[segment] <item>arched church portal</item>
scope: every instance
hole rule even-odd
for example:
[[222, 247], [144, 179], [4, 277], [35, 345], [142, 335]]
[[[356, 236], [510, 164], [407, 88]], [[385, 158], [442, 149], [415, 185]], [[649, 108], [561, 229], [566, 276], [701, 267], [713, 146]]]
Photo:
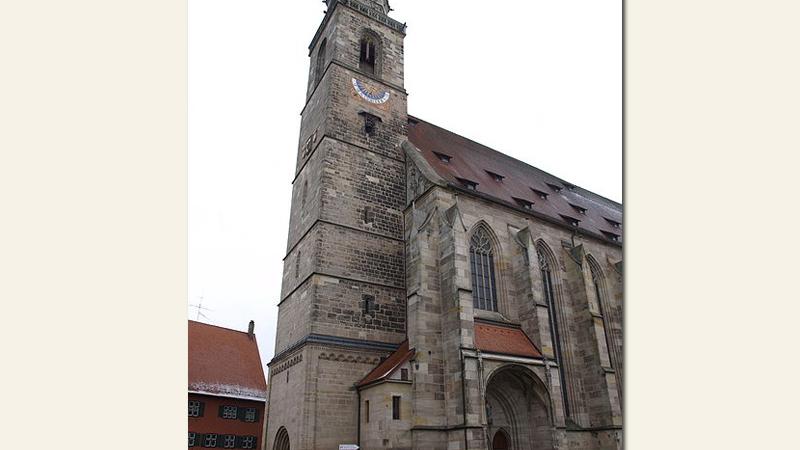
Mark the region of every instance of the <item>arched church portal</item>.
[[274, 443], [274, 447], [273, 445], [274, 450], [290, 450], [289, 436], [287, 430], [282, 426], [278, 431]]
[[543, 383], [531, 370], [521, 366], [509, 365], [494, 372], [487, 383], [486, 392], [486, 408], [488, 427], [488, 434], [492, 449], [503, 450], [553, 450], [553, 438], [549, 395]]

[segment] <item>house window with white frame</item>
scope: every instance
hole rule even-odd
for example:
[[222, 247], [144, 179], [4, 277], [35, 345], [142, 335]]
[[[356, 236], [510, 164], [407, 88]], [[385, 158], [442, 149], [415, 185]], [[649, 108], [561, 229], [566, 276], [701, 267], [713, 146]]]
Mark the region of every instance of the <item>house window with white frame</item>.
[[212, 448], [216, 447], [217, 445], [218, 434], [206, 434], [204, 437], [203, 447]]
[[196, 442], [196, 433], [194, 432], [188, 432], [188, 447], [193, 447], [196, 445], [195, 440]]
[[256, 420], [256, 408], [246, 408], [245, 412], [245, 416], [244, 418], [245, 422], [255, 422]]
[[251, 449], [255, 448], [255, 437], [253, 436], [245, 436], [243, 437], [242, 438], [242, 444], [241, 448], [246, 449]]
[[201, 417], [201, 405], [202, 405], [200, 401], [193, 400], [189, 400], [188, 403], [188, 416], [191, 417]]
[[225, 419], [236, 419], [237, 417], [237, 407], [235, 406], [223, 406], [222, 417]]
[[224, 448], [235, 448], [236, 440], [236, 436], [234, 435], [225, 435], [224, 438]]

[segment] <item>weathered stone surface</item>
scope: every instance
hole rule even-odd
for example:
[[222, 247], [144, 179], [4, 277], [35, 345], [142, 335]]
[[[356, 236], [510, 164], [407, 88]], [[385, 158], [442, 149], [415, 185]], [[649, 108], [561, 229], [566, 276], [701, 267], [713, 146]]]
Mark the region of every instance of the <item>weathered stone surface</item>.
[[[276, 356], [269, 366], [270, 397], [264, 448], [272, 450], [278, 429], [286, 428], [292, 450], [335, 449], [340, 444], [360, 444], [363, 449], [487, 449], [501, 432], [513, 448], [602, 450], [622, 447], [622, 253], [621, 248], [448, 185], [406, 139], [408, 127], [407, 101], [403, 86], [403, 33], [381, 16], [385, 2], [374, 0], [329, 1], [329, 10], [311, 52], [307, 105], [303, 109], [276, 339]], [[521, 328], [543, 355], [541, 359], [483, 352], [476, 348], [474, 329], [477, 320]], [[470, 239], [479, 227], [490, 237], [498, 311], [485, 311], [474, 307]], [[356, 385], [406, 338], [415, 357], [368, 386]], [[372, 75], [359, 68], [359, 41], [366, 35], [377, 42], [376, 72]], [[392, 417], [392, 397], [400, 397], [400, 418]]]

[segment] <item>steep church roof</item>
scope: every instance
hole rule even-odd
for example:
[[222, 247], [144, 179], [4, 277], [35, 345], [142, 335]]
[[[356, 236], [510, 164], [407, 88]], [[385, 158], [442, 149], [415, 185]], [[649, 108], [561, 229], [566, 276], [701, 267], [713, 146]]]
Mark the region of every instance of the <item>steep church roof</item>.
[[188, 390], [192, 392], [218, 396], [260, 400], [266, 400], [266, 382], [255, 335], [247, 333], [197, 322], [189, 320], [188, 325]]
[[475, 324], [475, 347], [482, 351], [486, 352], [535, 358], [542, 358], [541, 353], [522, 329], [477, 322]]
[[415, 353], [415, 349], [409, 349], [408, 339], [402, 343], [398, 349], [394, 352], [385, 360], [363, 378], [361, 382], [358, 383], [357, 387], [362, 387], [385, 379], [391, 376], [400, 366], [413, 357]]
[[446, 181], [454, 186], [472, 191], [479, 196], [484, 196], [516, 208], [529, 210], [531, 214], [549, 219], [557, 223], [572, 227], [577, 220], [577, 228], [609, 241], [622, 242], [622, 205], [567, 182], [528, 164], [437, 126], [414, 117], [409, 117], [408, 139], [423, 155], [428, 164]]

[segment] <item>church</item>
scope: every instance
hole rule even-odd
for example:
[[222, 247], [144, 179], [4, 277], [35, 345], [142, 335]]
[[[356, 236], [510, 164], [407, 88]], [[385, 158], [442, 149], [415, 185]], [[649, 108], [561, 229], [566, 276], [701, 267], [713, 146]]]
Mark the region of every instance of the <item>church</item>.
[[266, 450], [336, 449], [349, 443], [362, 449], [467, 450], [472, 449], [547, 450], [622, 449], [623, 361], [622, 333], [622, 205], [409, 114], [404, 83], [404, 24], [392, 18], [388, 0], [328, 0], [325, 16], [310, 44], [310, 66], [306, 102], [303, 108], [278, 318], [275, 355], [269, 365]]

